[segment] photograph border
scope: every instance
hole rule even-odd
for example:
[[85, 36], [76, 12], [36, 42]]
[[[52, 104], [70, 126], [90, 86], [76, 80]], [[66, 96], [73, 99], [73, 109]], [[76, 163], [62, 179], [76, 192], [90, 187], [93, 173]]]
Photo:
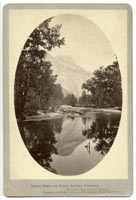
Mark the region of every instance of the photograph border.
[[[69, 193], [65, 194], [57, 192], [53, 194], [48, 191], [48, 188], [46, 188], [47, 193], [43, 194], [40, 189], [36, 190], [37, 189], [31, 187], [32, 184], [38, 184], [42, 185], [47, 184], [53, 185], [51, 184], [73, 184], [77, 185], [82, 182], [82, 184], [91, 184], [93, 188], [98, 186], [98, 183], [102, 187], [107, 188], [107, 191], [104, 193], [97, 193], [83, 194], [79, 196], [128, 196], [132, 195], [133, 191], [133, 97], [133, 85], [132, 81], [133, 77], [132, 60], [133, 59], [132, 54], [133, 54], [132, 49], [132, 10], [129, 4], [67, 4], [63, 3], [59, 4], [31, 4], [9, 4], [4, 7], [4, 11], [3, 28], [4, 32], [3, 37], [4, 44], [3, 63], [3, 80], [4, 78], [3, 87], [3, 93], [4, 91], [3, 100], [4, 104], [3, 108], [4, 130], [4, 163], [4, 194], [7, 196], [67, 196], [78, 196], [76, 193], [75, 195]], [[103, 180], [99, 179], [97, 180], [93, 179], [89, 180], [66, 180], [68, 179], [62, 180], [58, 179], [52, 180], [10, 180], [9, 171], [10, 162], [9, 164], [10, 155], [9, 142], [10, 144], [9, 135], [10, 135], [9, 124], [10, 119], [9, 116], [9, 73], [8, 69], [9, 63], [9, 28], [8, 30], [9, 22], [9, 9], [85, 9], [123, 9], [127, 10], [128, 15], [127, 22], [127, 32], [128, 38], [127, 46], [128, 52], [127, 56], [128, 82], [128, 111], [127, 115], [128, 121], [128, 179]]]

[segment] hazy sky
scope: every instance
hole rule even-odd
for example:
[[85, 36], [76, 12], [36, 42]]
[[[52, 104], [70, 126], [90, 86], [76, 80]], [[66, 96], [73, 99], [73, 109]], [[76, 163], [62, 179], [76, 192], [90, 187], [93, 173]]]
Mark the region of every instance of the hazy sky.
[[88, 71], [92, 72], [96, 69], [101, 66], [105, 66], [112, 63], [114, 59], [114, 55], [115, 53], [112, 48], [111, 45], [108, 40], [104, 34], [99, 28], [98, 26], [91, 21], [83, 17], [78, 15], [68, 14], [62, 14], [64, 15], [59, 15], [53, 18], [51, 25], [58, 24], [62, 24], [61, 33], [61, 37], [65, 37], [65, 41], [66, 45], [61, 47], [62, 48], [56, 48], [50, 52], [52, 56], [68, 55], [69, 56], [74, 60], [76, 64], [80, 66], [84, 69]]

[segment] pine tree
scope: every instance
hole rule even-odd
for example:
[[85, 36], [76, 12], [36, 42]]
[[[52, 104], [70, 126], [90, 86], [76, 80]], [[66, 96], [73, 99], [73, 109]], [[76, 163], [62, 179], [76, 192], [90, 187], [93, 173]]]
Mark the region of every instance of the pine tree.
[[50, 28], [50, 23], [53, 18], [49, 18], [49, 19], [45, 21], [32, 32], [25, 44], [21, 53], [17, 67], [15, 78], [15, 107], [16, 117], [20, 119], [25, 117], [25, 114], [31, 115], [36, 113], [37, 109], [42, 108], [47, 109], [49, 105], [49, 99], [53, 92], [54, 85], [57, 77], [52, 74], [52, 70], [51, 68], [52, 64], [46, 58], [47, 53], [56, 47], [61, 47], [61, 45], [64, 45], [64, 38], [60, 38], [60, 33], [61, 25], [56, 25]]

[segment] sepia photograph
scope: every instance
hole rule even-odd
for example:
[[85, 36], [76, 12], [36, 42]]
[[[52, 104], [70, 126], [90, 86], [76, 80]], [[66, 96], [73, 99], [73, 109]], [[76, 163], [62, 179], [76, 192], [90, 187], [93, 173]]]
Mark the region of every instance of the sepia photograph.
[[14, 92], [16, 118], [21, 136], [31, 156], [43, 167], [53, 173], [64, 175], [78, 175], [87, 171], [94, 167], [104, 158], [111, 148], [116, 136], [119, 126], [122, 107], [122, 94], [121, 77], [118, 60], [116, 54], [113, 50], [111, 45], [106, 37], [96, 24], [80, 15], [64, 14], [47, 19], [43, 22], [31, 33], [22, 50], [16, 70]]
[[132, 119], [132, 28], [132, 16], [131, 8], [127, 5], [123, 4], [105, 5], [79, 4], [75, 5], [67, 4], [42, 4], [23, 5], [14, 4], [5, 6], [4, 17], [5, 22], [4, 71], [4, 89], [4, 103], [5, 108], [4, 119], [5, 143], [4, 147], [5, 183], [4, 188], [6, 196], [129, 196], [132, 192]]

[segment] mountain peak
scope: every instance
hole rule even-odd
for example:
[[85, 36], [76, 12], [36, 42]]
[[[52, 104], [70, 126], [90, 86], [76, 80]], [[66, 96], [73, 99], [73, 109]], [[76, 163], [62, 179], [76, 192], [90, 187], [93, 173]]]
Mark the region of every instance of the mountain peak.
[[90, 78], [91, 74], [91, 73], [88, 72], [81, 67], [77, 65], [71, 57], [67, 55], [62, 55], [54, 57], [48, 54], [46, 57], [52, 64], [53, 74], [57, 74], [58, 75], [57, 79], [57, 83], [60, 83], [63, 88], [71, 93], [72, 93], [78, 97], [81, 95], [82, 91], [82, 89], [81, 88], [83, 83]]

